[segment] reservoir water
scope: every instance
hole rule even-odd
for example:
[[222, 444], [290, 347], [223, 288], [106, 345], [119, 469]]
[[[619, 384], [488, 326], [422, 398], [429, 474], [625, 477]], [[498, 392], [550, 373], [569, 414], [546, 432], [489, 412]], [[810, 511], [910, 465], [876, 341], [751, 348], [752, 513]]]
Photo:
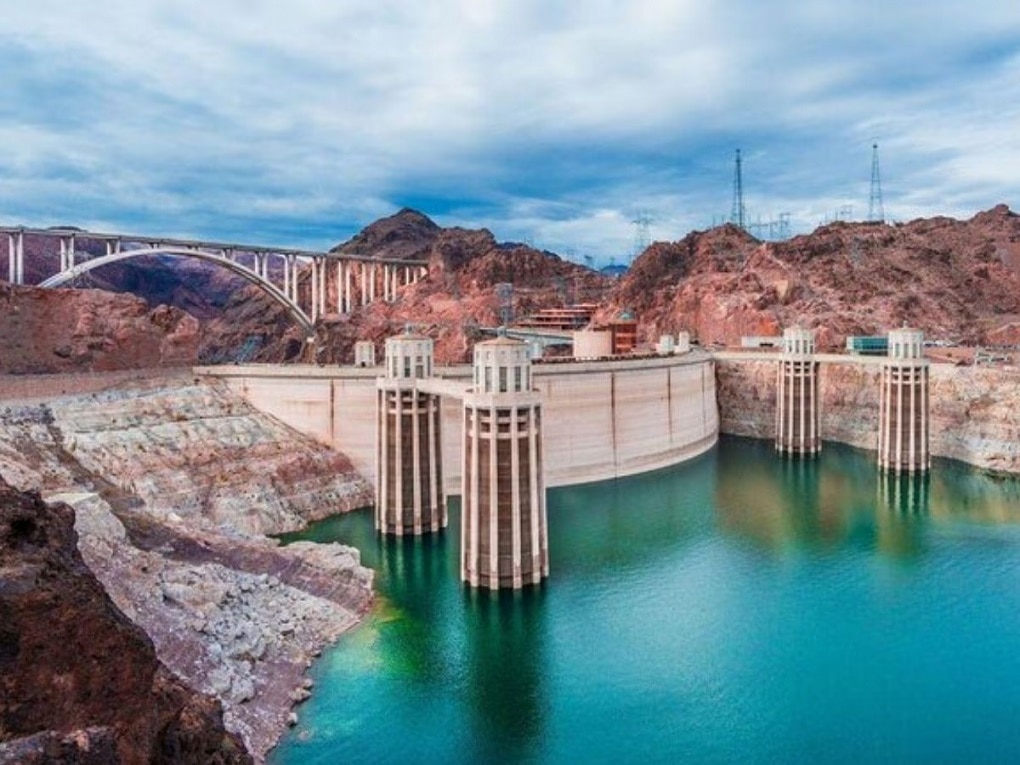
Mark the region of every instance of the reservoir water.
[[619, 481], [549, 491], [551, 577], [543, 587], [516, 593], [471, 592], [458, 580], [459, 517], [454, 504], [448, 530], [436, 539], [378, 539], [368, 509], [322, 522], [299, 536], [354, 544], [377, 573], [378, 607], [360, 627], [345, 636], [313, 667], [314, 697], [298, 709], [300, 721], [269, 758], [273, 765], [328, 763], [828, 762], [867, 763], [940, 762], [993, 763], [1020, 761], [1020, 480], [991, 478], [957, 463], [936, 461], [929, 480], [880, 477], [869, 453], [827, 443], [819, 460], [799, 463], [778, 459], [769, 443], [724, 437], [713, 452], [677, 468]]

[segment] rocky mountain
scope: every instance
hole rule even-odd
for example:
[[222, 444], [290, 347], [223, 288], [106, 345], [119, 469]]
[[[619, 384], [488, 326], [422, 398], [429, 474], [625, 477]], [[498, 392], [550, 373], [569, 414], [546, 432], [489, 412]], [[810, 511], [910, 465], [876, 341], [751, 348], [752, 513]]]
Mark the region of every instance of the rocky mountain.
[[1020, 217], [1002, 205], [964, 221], [947, 218], [922, 219], [903, 224], [833, 223], [785, 242], [762, 243], [730, 224], [705, 232], [693, 232], [677, 243], [655, 243], [639, 257], [611, 295], [602, 317], [630, 309], [641, 322], [646, 341], [653, 341], [659, 333], [687, 330], [703, 343], [739, 344], [742, 335], [774, 335], [795, 324], [816, 328], [820, 348], [840, 347], [846, 335], [881, 333], [904, 324], [919, 327], [931, 337], [973, 344], [1020, 343]]
[[397, 213], [381, 219], [369, 225], [351, 239], [334, 247], [329, 251], [338, 253], [404, 260], [426, 259], [432, 246], [444, 230], [425, 215], [409, 208], [404, 208]]

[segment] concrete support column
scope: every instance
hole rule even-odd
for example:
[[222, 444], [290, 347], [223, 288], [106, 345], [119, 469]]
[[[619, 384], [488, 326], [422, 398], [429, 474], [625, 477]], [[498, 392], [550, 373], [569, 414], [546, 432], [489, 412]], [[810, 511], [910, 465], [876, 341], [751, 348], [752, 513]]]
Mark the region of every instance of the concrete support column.
[[320, 281], [319, 294], [320, 305], [319, 306], [319, 314], [321, 316], [326, 314], [328, 279], [328, 263], [326, 259], [322, 258], [319, 263], [319, 277]]
[[447, 516], [442, 488], [441, 441], [438, 397], [417, 390], [417, 381], [432, 376], [432, 342], [429, 338], [407, 334], [387, 339], [386, 345], [385, 375], [377, 380], [379, 414], [377, 421], [377, 501], [376, 528], [379, 532], [399, 536], [435, 532], [447, 526]]
[[541, 439], [541, 410], [539, 394], [526, 386], [530, 362], [526, 343], [499, 338], [475, 345], [475, 385], [464, 396], [464, 417], [462, 491], [465, 523], [462, 532], [462, 580], [469, 585], [491, 589], [516, 588], [540, 582], [548, 573], [548, 537], [545, 516], [545, 494]]
[[344, 260], [337, 260], [337, 313], [344, 314]]
[[488, 428], [489, 437], [485, 443], [488, 450], [487, 470], [488, 474], [488, 495], [484, 499], [480, 497], [479, 501], [486, 509], [488, 517], [488, 550], [487, 571], [490, 583], [495, 582], [497, 588], [500, 577], [499, 564], [500, 523], [498, 454], [499, 430], [499, 423], [496, 409], [490, 406], [487, 410]]
[[391, 392], [383, 389], [377, 389], [376, 434], [376, 476], [377, 486], [376, 490], [375, 527], [377, 531], [385, 528], [385, 520], [384, 509], [390, 506], [391, 502], [389, 490], [390, 482], [390, 461], [388, 457], [388, 443], [384, 435], [388, 431], [390, 416], [390, 405]]
[[344, 313], [351, 313], [353, 309], [352, 302], [352, 267], [354, 265], [350, 262], [346, 262], [345, 266], [344, 287]]
[[310, 292], [311, 306], [310, 317], [313, 322], [317, 321], [318, 317], [319, 298], [318, 297], [318, 276], [317, 278], [318, 264], [316, 258], [312, 258], [310, 265]]
[[889, 358], [882, 364], [881, 377], [878, 445], [878, 462], [880, 469], [893, 472], [924, 473], [930, 468], [929, 439], [929, 369], [927, 360], [923, 358], [923, 332], [904, 328], [889, 332]]
[[370, 272], [368, 302], [375, 302], [376, 294], [377, 268], [376, 264], [372, 263], [369, 268]]
[[15, 246], [13, 234], [8, 234], [8, 247], [7, 251], [8, 255], [8, 280], [11, 284], [15, 283]]
[[818, 364], [814, 359], [814, 342], [813, 331], [791, 328], [784, 331], [784, 350], [777, 367], [776, 448], [780, 453], [802, 456], [814, 456], [820, 449], [820, 407], [818, 371]]

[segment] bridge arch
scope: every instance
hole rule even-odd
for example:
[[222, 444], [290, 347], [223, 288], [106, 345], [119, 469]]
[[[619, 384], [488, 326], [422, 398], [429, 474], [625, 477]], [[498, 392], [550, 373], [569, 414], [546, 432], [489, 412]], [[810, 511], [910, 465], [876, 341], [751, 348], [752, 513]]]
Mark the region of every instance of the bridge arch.
[[175, 246], [158, 246], [116, 252], [81, 262], [44, 280], [39, 286], [49, 288], [62, 286], [76, 277], [102, 266], [147, 255], [165, 255], [203, 260], [223, 267], [257, 286], [283, 307], [302, 328], [307, 338], [311, 339], [315, 337], [314, 324], [305, 312], [281, 290], [272, 283], [248, 267], [218, 253]]

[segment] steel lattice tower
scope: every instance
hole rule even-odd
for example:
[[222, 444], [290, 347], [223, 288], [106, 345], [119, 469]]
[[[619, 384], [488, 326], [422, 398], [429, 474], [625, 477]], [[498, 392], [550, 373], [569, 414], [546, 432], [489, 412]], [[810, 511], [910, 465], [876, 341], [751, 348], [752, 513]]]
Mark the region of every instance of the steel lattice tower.
[[733, 182], [733, 198], [731, 216], [731, 223], [736, 224], [740, 229], [745, 229], [745, 211], [743, 195], [742, 176], [742, 163], [740, 149], [736, 149], [734, 181]]
[[873, 151], [871, 173], [868, 220], [874, 222], [884, 222], [884, 208], [882, 196], [879, 166], [878, 147], [877, 143], [873, 143]]
[[634, 260], [643, 253], [651, 244], [650, 227], [652, 219], [647, 212], [640, 212], [632, 222], [635, 226], [635, 232], [634, 249], [632, 257]]

